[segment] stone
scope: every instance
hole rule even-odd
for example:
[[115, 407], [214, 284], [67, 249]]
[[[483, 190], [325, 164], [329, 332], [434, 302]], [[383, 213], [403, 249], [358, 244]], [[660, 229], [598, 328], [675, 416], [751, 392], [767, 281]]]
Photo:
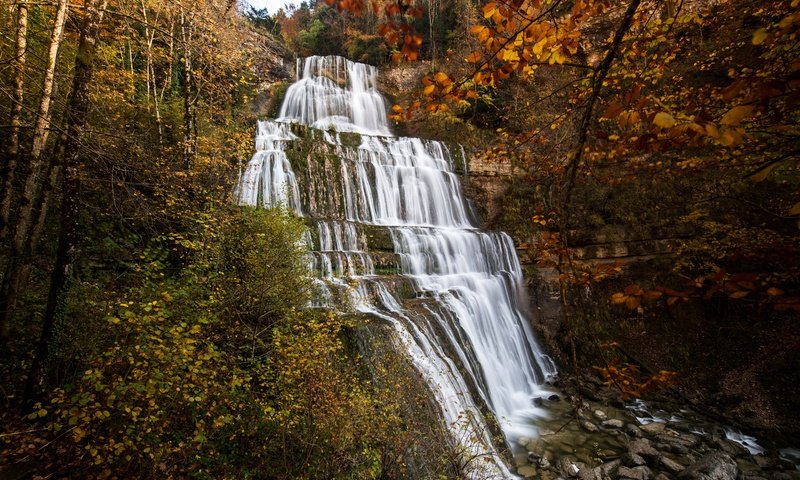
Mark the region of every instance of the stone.
[[738, 466], [729, 454], [722, 452], [713, 452], [704, 456], [684, 469], [678, 476], [679, 479], [696, 480], [736, 480], [738, 473]]
[[593, 423], [587, 420], [585, 420], [580, 423], [581, 427], [581, 428], [590, 433], [594, 433], [599, 431], [599, 428]]
[[658, 474], [657, 474], [654, 480], [672, 480], [672, 478], [664, 473], [663, 472]]
[[749, 451], [743, 446], [739, 443], [717, 437], [712, 437], [712, 442], [714, 446], [715, 446], [724, 452], [734, 457], [749, 457]]
[[640, 456], [649, 462], [654, 462], [660, 455], [658, 451], [651, 445], [649, 440], [643, 438], [632, 441], [628, 444], [628, 452]]
[[546, 469], [550, 468], [551, 464], [549, 460], [546, 456], [543, 456], [537, 460], [537, 465], [542, 469]]
[[669, 446], [669, 451], [672, 453], [680, 455], [685, 455], [689, 453], [689, 448], [683, 445], [674, 444]]
[[621, 464], [621, 460], [617, 459], [612, 461], [604, 463], [598, 467], [600, 473], [603, 477], [607, 477], [613, 474], [618, 468]]
[[548, 399], [549, 401], [554, 402], [558, 402], [561, 400], [559, 396], [555, 394], [553, 394], [548, 397]]
[[644, 432], [652, 434], [663, 432], [666, 427], [665, 423], [657, 422], [651, 422], [640, 427]]
[[654, 439], [671, 446], [680, 445], [690, 449], [696, 448], [700, 443], [699, 437], [690, 433], [682, 433], [667, 428], [665, 431], [656, 435]]
[[537, 471], [535, 467], [529, 466], [523, 466], [517, 469], [518, 476], [519, 475], [525, 478], [532, 478], [536, 476], [537, 475]]
[[533, 399], [533, 405], [537, 407], [542, 407], [543, 405], [543, 400], [541, 397], [537, 397]]
[[652, 471], [646, 466], [640, 466], [632, 468], [621, 466], [617, 471], [617, 476], [620, 478], [625, 478], [635, 480], [650, 480], [653, 476]]
[[756, 455], [752, 457], [753, 462], [761, 469], [768, 469], [773, 467], [775, 463], [772, 459], [766, 456], [762, 455]]
[[559, 458], [556, 464], [556, 470], [566, 474], [570, 476], [575, 476], [579, 469], [575, 464], [576, 460], [570, 456], [565, 456], [560, 458]]
[[518, 439], [517, 442], [520, 446], [525, 447], [533, 440], [529, 437], [523, 436]]
[[637, 454], [628, 452], [621, 456], [622, 463], [627, 467], [635, 467], [639, 466], [646, 465], [646, 462], [643, 457]]
[[685, 467], [676, 461], [669, 458], [665, 456], [660, 456], [657, 463], [658, 467], [668, 472], [673, 474], [677, 474], [684, 470]]
[[588, 467], [584, 467], [579, 469], [577, 476], [578, 480], [598, 480], [597, 476], [594, 469]]
[[601, 424], [604, 428], [619, 429], [623, 428], [624, 424], [624, 422], [620, 420], [616, 419], [610, 419], [602, 422], [602, 424]]
[[638, 438], [642, 437], [643, 433], [641, 429], [636, 425], [632, 424], [627, 424], [624, 429], [625, 433], [633, 437]]
[[793, 480], [792, 475], [786, 472], [780, 471], [776, 472], [772, 472], [770, 476], [772, 480]]
[[550, 471], [541, 471], [543, 472], [539, 472], [539, 476], [540, 480], [556, 480], [558, 475], [554, 472]]
[[593, 414], [595, 418], [601, 421], [607, 420], [607, 415], [604, 411], [597, 409], [598, 410], [594, 410]]

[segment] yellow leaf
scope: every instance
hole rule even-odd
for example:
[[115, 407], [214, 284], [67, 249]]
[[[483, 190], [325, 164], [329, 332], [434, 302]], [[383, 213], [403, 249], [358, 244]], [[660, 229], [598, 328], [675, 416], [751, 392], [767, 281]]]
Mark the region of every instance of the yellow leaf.
[[733, 108], [724, 114], [720, 122], [723, 125], [735, 126], [740, 124], [743, 119], [752, 113], [754, 106], [748, 105], [741, 105]]
[[712, 138], [715, 139], [719, 139], [720, 135], [719, 131], [715, 124], [711, 123], [707, 123], [705, 127], [707, 135]]
[[444, 84], [449, 78], [445, 73], [441, 72], [437, 72], [434, 77], [437, 83]]
[[435, 90], [436, 86], [432, 84], [425, 87], [424, 86], [423, 93], [426, 95], [431, 95]]
[[540, 39], [534, 46], [533, 49], [534, 54], [538, 56], [541, 56], [544, 47], [547, 42], [547, 37]]
[[800, 215], [800, 202], [798, 202], [790, 209], [789, 214], [790, 215]]
[[742, 298], [748, 295], [750, 293], [747, 291], [737, 291], [731, 294], [730, 293], [730, 298], [737, 299]]
[[767, 34], [766, 29], [762, 28], [753, 33], [752, 44], [755, 45], [759, 45], [763, 43], [767, 36]]
[[676, 121], [672, 115], [668, 113], [664, 112], [660, 112], [655, 115], [653, 122], [656, 126], [663, 128], [669, 128], [673, 127], [676, 123]]

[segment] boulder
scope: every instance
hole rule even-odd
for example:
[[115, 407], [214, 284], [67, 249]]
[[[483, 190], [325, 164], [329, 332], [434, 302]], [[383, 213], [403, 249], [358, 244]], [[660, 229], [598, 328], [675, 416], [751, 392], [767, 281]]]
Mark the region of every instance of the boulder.
[[657, 463], [658, 467], [668, 472], [673, 474], [677, 474], [684, 470], [685, 467], [676, 461], [669, 458], [665, 456], [660, 456]]
[[652, 471], [646, 466], [640, 466], [632, 468], [621, 466], [617, 471], [617, 476], [620, 478], [624, 478], [634, 480], [650, 480], [653, 476]]
[[597, 409], [598, 410], [594, 410], [593, 415], [595, 418], [601, 421], [607, 420], [607, 415], [604, 411]]
[[723, 452], [713, 452], [704, 456], [684, 469], [678, 476], [679, 479], [694, 480], [736, 480], [738, 472], [737, 465], [731, 456]]
[[560, 401], [560, 397], [558, 395], [554, 394], [553, 394], [548, 397], [548, 399], [549, 401], [554, 402], [558, 402]]
[[639, 466], [646, 465], [646, 462], [643, 457], [637, 454], [628, 452], [621, 456], [622, 463], [627, 467], [633, 468]]
[[660, 455], [658, 451], [651, 445], [649, 440], [642, 438], [630, 442], [628, 446], [628, 452], [632, 454], [640, 456], [650, 463], [655, 461]]

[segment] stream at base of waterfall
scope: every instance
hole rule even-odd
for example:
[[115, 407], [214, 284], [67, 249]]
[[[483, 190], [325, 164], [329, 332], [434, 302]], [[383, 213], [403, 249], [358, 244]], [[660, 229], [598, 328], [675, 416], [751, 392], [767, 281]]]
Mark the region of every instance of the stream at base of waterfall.
[[[392, 136], [388, 126], [386, 104], [376, 88], [377, 68], [336, 57], [314, 57], [297, 61], [297, 81], [288, 88], [278, 120], [258, 122], [256, 153], [241, 174], [234, 194], [239, 204], [268, 207], [284, 205], [307, 220], [311, 227], [306, 237], [311, 251], [309, 263], [321, 288], [315, 305], [329, 307], [335, 291], [346, 291], [353, 309], [381, 318], [393, 327], [397, 343], [425, 379], [436, 400], [453, 438], [470, 455], [491, 460], [477, 463], [472, 475], [481, 478], [503, 478], [514, 477], [498, 453], [487, 414], [493, 417], [510, 446], [520, 438], [537, 436], [536, 420], [546, 415], [534, 400], [547, 394], [545, 384], [557, 374], [553, 363], [536, 342], [525, 311], [526, 300], [521, 269], [513, 243], [506, 233], [480, 231], [469, 203], [463, 195], [454, 163], [464, 165], [463, 151], [453, 152], [442, 142]], [[323, 185], [300, 185], [287, 155], [287, 148], [301, 140], [293, 123], [319, 130], [315, 138], [326, 142], [339, 160], [331, 170], [315, 180]], [[394, 276], [377, 269], [365, 229], [382, 231], [393, 247]], [[414, 289], [410, 299], [399, 295], [388, 278], [400, 276]], [[304, 191], [311, 188], [329, 193], [329, 198], [310, 201]], [[358, 141], [342, 141], [343, 134]]]

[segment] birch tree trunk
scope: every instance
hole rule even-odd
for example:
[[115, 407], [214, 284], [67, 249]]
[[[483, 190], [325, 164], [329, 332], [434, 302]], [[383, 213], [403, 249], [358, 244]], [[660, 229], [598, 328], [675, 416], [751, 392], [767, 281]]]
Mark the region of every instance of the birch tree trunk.
[[44, 202], [41, 197], [42, 189], [52, 167], [52, 161], [43, 163], [42, 154], [47, 138], [51, 115], [51, 107], [58, 54], [62, 40], [67, 10], [67, 0], [59, 0], [51, 33], [46, 67], [33, 135], [31, 150], [23, 165], [26, 172], [23, 190], [19, 202], [19, 212], [12, 228], [9, 224], [8, 230], [11, 234], [10, 251], [0, 286], [0, 344], [5, 343], [9, 335], [9, 322], [15, 312], [19, 293], [26, 280], [33, 248], [31, 235], [35, 225], [41, 214]]
[[33, 135], [33, 144], [31, 150], [31, 162], [32, 172], [35, 172], [33, 163], [38, 161], [46, 143], [49, 131], [48, 127], [51, 119], [50, 110], [57, 58], [63, 36], [67, 10], [67, 0], [58, 0], [57, 10], [51, 34], [44, 80], [42, 86], [42, 95], [40, 99]]

